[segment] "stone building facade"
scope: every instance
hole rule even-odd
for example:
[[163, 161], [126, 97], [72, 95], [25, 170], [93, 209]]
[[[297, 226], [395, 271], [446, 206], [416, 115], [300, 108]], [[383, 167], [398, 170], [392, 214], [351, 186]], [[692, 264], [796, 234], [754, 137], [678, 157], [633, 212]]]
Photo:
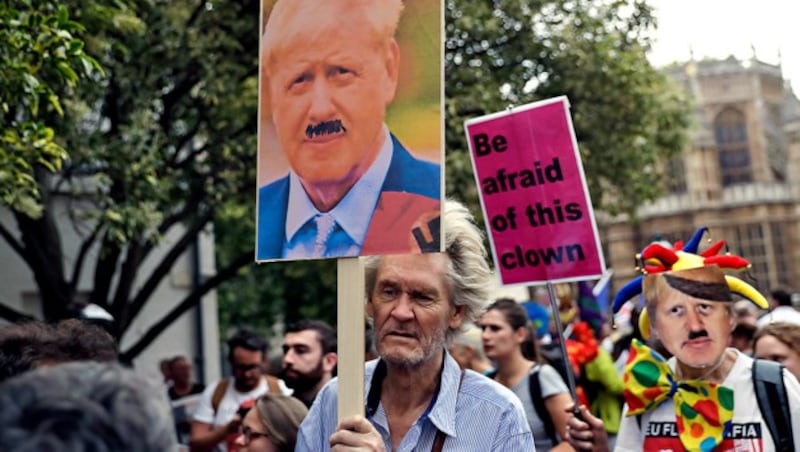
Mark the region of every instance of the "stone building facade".
[[800, 103], [788, 82], [783, 79], [780, 66], [768, 64], [755, 59], [741, 61], [731, 58], [724, 60], [693, 61], [664, 69], [668, 74], [690, 94], [696, 108], [695, 124], [691, 134], [691, 145], [682, 156], [667, 165], [668, 194], [638, 210], [639, 223], [633, 225], [623, 219], [600, 219], [599, 227], [607, 263], [614, 271], [614, 287], [618, 288], [636, 275], [634, 255], [653, 240], [686, 241], [699, 226], [709, 226], [711, 240], [725, 239], [731, 252], [745, 256], [754, 265], [745, 278], [764, 293], [776, 288], [800, 290], [800, 111]]

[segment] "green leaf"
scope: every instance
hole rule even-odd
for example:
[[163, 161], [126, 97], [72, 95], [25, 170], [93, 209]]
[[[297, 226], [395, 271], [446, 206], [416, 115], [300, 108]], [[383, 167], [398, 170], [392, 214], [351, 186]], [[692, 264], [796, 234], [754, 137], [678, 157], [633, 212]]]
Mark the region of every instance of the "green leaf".
[[68, 22], [69, 18], [69, 15], [66, 7], [62, 5], [60, 5], [57, 12], [58, 20], [60, 24], [64, 24]]
[[68, 45], [68, 51], [70, 55], [79, 55], [81, 54], [84, 47], [84, 42], [78, 39], [71, 39]]
[[58, 114], [59, 116], [63, 116], [64, 112], [58, 97], [52, 92], [48, 94], [48, 99], [50, 103], [54, 108]]
[[75, 82], [78, 78], [77, 74], [67, 63], [63, 61], [59, 61], [56, 66], [58, 70], [64, 79], [69, 83]]

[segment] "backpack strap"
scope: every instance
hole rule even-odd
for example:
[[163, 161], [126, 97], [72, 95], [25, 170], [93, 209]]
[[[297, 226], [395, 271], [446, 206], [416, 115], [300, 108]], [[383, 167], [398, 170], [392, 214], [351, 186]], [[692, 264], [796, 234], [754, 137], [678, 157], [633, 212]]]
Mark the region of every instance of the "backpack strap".
[[776, 452], [794, 451], [790, 407], [783, 377], [783, 366], [775, 362], [759, 359], [753, 361], [752, 374], [755, 392], [761, 414], [769, 430], [775, 444]]
[[268, 388], [268, 392], [272, 394], [281, 394], [281, 391], [279, 386], [278, 379], [275, 377], [270, 375], [266, 375], [265, 377], [267, 382]]
[[[213, 411], [215, 415], [227, 389], [229, 382], [227, 378], [219, 381], [213, 392], [211, 402]], [[264, 376], [264, 377], [268, 386], [268, 392], [275, 394], [280, 394], [281, 392], [277, 377], [269, 375]]]
[[228, 379], [221, 379], [217, 384], [212, 395], [211, 403], [214, 414], [216, 416], [220, 403], [227, 389], [228, 385]]
[[555, 427], [551, 417], [545, 405], [544, 399], [542, 395], [540, 376], [541, 364], [536, 364], [528, 379], [530, 396], [536, 413], [544, 425], [545, 432], [550, 440], [553, 446], [557, 446], [558, 442], [555, 431]]

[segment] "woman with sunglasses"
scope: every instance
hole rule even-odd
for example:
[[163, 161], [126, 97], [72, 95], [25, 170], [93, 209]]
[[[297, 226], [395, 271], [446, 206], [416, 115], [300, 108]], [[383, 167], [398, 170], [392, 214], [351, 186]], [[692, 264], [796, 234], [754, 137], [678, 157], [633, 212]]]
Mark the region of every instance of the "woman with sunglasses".
[[303, 403], [293, 397], [276, 394], [267, 393], [258, 398], [243, 420], [240, 429], [240, 434], [235, 443], [239, 448], [239, 452], [294, 452], [298, 427], [307, 413], [307, 409]]

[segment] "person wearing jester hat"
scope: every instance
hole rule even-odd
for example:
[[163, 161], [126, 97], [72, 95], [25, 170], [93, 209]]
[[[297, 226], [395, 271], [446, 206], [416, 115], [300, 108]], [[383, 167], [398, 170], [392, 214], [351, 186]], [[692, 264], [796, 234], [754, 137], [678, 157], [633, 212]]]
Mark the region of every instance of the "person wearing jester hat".
[[[679, 241], [672, 249], [652, 243], [637, 256], [643, 274], [621, 289], [615, 298], [613, 307], [616, 311], [628, 299], [642, 292], [646, 305], [638, 321], [643, 335], [656, 337], [673, 356], [668, 360], [639, 341], [634, 341], [623, 378], [626, 404], [615, 451], [667, 450], [680, 451], [777, 451], [780, 438], [773, 438], [759, 408], [752, 371], [755, 360], [726, 345], [735, 321], [731, 308], [736, 294], [763, 308], [768, 304], [761, 294], [743, 280], [724, 273], [723, 269], [745, 270], [751, 265], [745, 258], [728, 254], [718, 255], [726, 243], [720, 240], [699, 254], [697, 250], [706, 228], [701, 228], [685, 246]], [[586, 422], [571, 417], [567, 434], [572, 445], [578, 449], [591, 445], [594, 450], [607, 450], [604, 436], [597, 427], [600, 421], [582, 410]], [[787, 396], [792, 425], [800, 425], [800, 382], [784, 368], [781, 372]], [[793, 443], [800, 447], [800, 428], [792, 428]]]

